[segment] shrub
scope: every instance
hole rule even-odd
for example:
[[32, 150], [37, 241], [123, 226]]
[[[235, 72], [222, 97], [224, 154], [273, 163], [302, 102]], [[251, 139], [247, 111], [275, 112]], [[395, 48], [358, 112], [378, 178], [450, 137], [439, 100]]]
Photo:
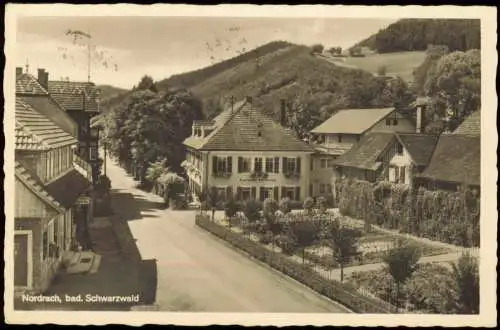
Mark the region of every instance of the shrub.
[[307, 214], [312, 214], [312, 211], [314, 207], [315, 203], [314, 199], [312, 197], [308, 197], [304, 200], [303, 205], [304, 212], [305, 210]]
[[327, 200], [325, 197], [321, 196], [316, 199], [316, 206], [318, 209], [319, 213], [323, 214], [326, 213], [327, 209]]
[[266, 231], [265, 233], [260, 235], [259, 238], [260, 243], [265, 244], [265, 245], [269, 244], [273, 241], [274, 235], [271, 231]]
[[290, 204], [291, 200], [287, 197], [280, 199], [279, 208], [279, 210], [285, 214], [285, 215], [291, 211], [291, 207]]
[[292, 237], [288, 235], [282, 234], [277, 236], [275, 240], [277, 245], [281, 248], [283, 253], [288, 255], [292, 255], [295, 253], [296, 249], [296, 240]]
[[260, 203], [253, 199], [249, 199], [251, 200], [246, 201], [243, 211], [248, 221], [252, 223], [258, 221], [261, 217], [260, 212], [262, 208]]

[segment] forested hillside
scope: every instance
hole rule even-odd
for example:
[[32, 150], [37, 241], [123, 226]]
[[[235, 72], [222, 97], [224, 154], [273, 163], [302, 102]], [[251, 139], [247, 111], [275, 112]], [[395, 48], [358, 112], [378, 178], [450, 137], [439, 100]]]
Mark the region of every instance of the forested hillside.
[[450, 51], [464, 51], [472, 49], [480, 49], [480, 20], [468, 19], [402, 19], [353, 46], [352, 48], [361, 47], [368, 47], [380, 53], [386, 53], [404, 51], [422, 51], [426, 50], [428, 45], [446, 45]]

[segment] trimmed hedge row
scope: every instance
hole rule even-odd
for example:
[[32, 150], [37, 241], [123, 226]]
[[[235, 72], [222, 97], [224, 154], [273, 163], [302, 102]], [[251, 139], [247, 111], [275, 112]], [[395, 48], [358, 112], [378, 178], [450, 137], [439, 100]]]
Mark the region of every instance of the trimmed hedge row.
[[279, 252], [274, 252], [267, 249], [258, 243], [252, 241], [243, 236], [215, 223], [210, 220], [208, 216], [201, 214], [196, 215], [195, 223], [202, 228], [223, 239], [234, 246], [246, 252], [256, 259], [265, 263], [277, 270], [304, 284], [319, 293], [346, 306], [353, 311], [357, 313], [392, 313], [389, 309], [376, 300], [365, 296], [358, 292], [355, 287], [349, 284], [343, 284], [334, 280], [327, 280], [309, 267], [298, 263], [289, 259]]
[[396, 229], [401, 232], [466, 247], [479, 246], [480, 239], [479, 235], [480, 199], [478, 192], [467, 188], [454, 192], [438, 190], [432, 191], [422, 188], [411, 190], [406, 186], [391, 184], [387, 182], [380, 182], [376, 184], [365, 181], [345, 179], [340, 179], [336, 183], [339, 210], [341, 214], [364, 220], [365, 222], [391, 229]]

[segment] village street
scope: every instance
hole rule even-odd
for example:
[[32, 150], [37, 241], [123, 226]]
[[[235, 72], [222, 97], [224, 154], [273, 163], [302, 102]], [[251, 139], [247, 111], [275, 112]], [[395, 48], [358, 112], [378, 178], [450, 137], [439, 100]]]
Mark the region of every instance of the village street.
[[156, 259], [157, 277], [156, 303], [159, 310], [168, 311], [239, 312], [346, 312], [342, 307], [320, 296], [297, 282], [293, 281], [233, 250], [228, 245], [194, 225], [194, 211], [174, 211], [161, 209], [161, 198], [134, 188], [135, 182], [120, 167], [107, 160], [107, 174], [112, 181], [114, 211], [127, 221], [142, 259]]

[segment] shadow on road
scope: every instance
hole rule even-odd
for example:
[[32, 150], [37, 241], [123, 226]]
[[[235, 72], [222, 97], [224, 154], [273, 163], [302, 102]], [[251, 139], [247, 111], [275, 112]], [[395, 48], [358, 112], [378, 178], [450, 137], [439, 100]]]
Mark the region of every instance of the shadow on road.
[[146, 214], [144, 213], [147, 212], [147, 217], [158, 217], [147, 211], [151, 211], [165, 209], [164, 203], [150, 201], [138, 195], [130, 193], [122, 192], [118, 190], [113, 189], [111, 192], [112, 203], [117, 205], [115, 209], [117, 213], [119, 213], [123, 220], [128, 221], [143, 219]]

